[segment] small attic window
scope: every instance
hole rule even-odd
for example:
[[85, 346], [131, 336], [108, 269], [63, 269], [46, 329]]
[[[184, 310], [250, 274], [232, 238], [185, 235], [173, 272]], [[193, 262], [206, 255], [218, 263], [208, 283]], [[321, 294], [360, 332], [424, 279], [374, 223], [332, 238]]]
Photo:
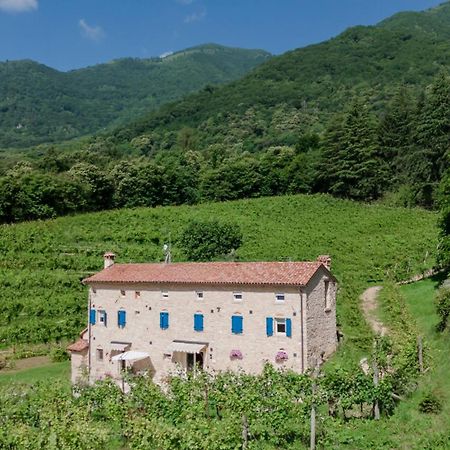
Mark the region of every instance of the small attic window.
[[203, 300], [204, 296], [204, 295], [203, 291], [196, 291], [196, 295], [198, 300]]
[[275, 299], [276, 303], [284, 303], [285, 301], [285, 294], [283, 293], [276, 293], [275, 295]]
[[167, 299], [169, 296], [169, 295], [168, 291], [161, 291], [161, 296], [163, 299]]
[[234, 292], [233, 295], [234, 301], [237, 302], [242, 302], [243, 298], [242, 292]]
[[124, 290], [120, 290], [120, 294], [123, 298], [124, 297], [126, 296], [126, 291]]

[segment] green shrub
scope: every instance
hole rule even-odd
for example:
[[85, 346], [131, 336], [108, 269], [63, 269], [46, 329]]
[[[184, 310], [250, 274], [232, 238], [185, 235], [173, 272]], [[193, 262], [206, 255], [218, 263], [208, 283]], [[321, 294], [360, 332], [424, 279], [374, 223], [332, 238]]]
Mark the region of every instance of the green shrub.
[[431, 392], [428, 392], [420, 402], [419, 405], [419, 411], [423, 413], [430, 414], [438, 414], [442, 409], [442, 404], [441, 402], [435, 394]]
[[448, 319], [450, 315], [450, 288], [444, 287], [438, 290], [436, 298], [436, 307], [437, 311], [440, 321], [437, 326], [437, 331], [444, 331], [448, 324]]
[[51, 360], [54, 362], [60, 362], [65, 361], [70, 359], [70, 357], [68, 353], [65, 348], [59, 346], [53, 348], [50, 354]]
[[242, 243], [242, 233], [238, 224], [224, 223], [215, 220], [213, 221], [193, 221], [183, 230], [179, 242], [187, 258], [194, 261], [202, 261], [211, 260], [220, 256], [230, 255], [234, 251], [240, 247]]

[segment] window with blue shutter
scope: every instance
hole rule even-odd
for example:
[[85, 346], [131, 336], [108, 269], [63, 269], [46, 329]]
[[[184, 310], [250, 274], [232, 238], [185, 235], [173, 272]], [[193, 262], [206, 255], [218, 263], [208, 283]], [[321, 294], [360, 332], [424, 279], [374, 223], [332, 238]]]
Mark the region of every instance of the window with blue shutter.
[[233, 334], [242, 334], [243, 332], [243, 317], [239, 315], [233, 315], [231, 319], [231, 330]]
[[286, 320], [286, 335], [287, 337], [291, 337], [292, 335], [292, 325], [291, 320], [292, 319], [288, 318]]
[[120, 328], [124, 328], [126, 324], [126, 311], [122, 310], [119, 310], [118, 313], [118, 325]]
[[204, 327], [204, 318], [203, 314], [194, 314], [194, 330], [197, 331], [203, 331]]
[[167, 312], [161, 312], [160, 315], [160, 328], [163, 329], [168, 329], [169, 327], [169, 313]]
[[103, 326], [107, 326], [107, 315], [106, 311], [102, 310], [99, 310], [97, 311], [98, 315], [98, 320], [99, 324], [102, 324]]
[[273, 318], [271, 317], [267, 317], [266, 320], [266, 332], [267, 336], [272, 336], [273, 334]]
[[96, 321], [96, 310], [94, 309], [90, 309], [89, 319], [89, 323], [92, 325], [95, 325]]

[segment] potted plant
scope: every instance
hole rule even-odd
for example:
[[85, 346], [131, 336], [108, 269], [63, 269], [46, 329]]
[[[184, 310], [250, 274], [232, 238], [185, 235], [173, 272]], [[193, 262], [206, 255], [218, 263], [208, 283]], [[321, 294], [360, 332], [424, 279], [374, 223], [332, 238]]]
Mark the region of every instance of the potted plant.
[[288, 360], [288, 356], [287, 352], [283, 350], [280, 350], [276, 353], [275, 360], [278, 363], [282, 363]]
[[230, 359], [235, 360], [242, 360], [243, 358], [242, 352], [240, 350], [236, 349], [232, 350], [231, 349], [230, 355]]

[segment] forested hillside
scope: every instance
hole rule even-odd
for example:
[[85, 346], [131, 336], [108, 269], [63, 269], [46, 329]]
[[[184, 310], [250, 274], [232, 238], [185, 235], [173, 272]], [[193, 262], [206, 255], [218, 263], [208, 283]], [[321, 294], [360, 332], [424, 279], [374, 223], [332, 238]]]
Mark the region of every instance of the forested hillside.
[[0, 147], [14, 147], [27, 146], [42, 142], [60, 141], [95, 132], [104, 127], [126, 122], [207, 85], [214, 85], [237, 79], [254, 67], [269, 58], [270, 54], [261, 50], [246, 50], [210, 44], [184, 50], [162, 58], [143, 59], [127, 58], [63, 73], [32, 61], [11, 61], [0, 63]]
[[448, 166], [450, 136], [450, 2], [425, 12], [399, 14], [373, 27], [355, 27], [324, 43], [293, 51], [264, 63], [241, 80], [222, 87], [210, 86], [182, 100], [162, 107], [143, 120], [110, 132], [64, 146], [42, 146], [24, 153], [3, 152], [0, 165], [0, 222], [9, 222], [47, 218], [70, 213], [122, 207], [149, 206], [217, 201], [286, 194], [327, 192], [339, 197], [365, 201], [381, 201], [388, 205], [436, 208], [439, 183]]

